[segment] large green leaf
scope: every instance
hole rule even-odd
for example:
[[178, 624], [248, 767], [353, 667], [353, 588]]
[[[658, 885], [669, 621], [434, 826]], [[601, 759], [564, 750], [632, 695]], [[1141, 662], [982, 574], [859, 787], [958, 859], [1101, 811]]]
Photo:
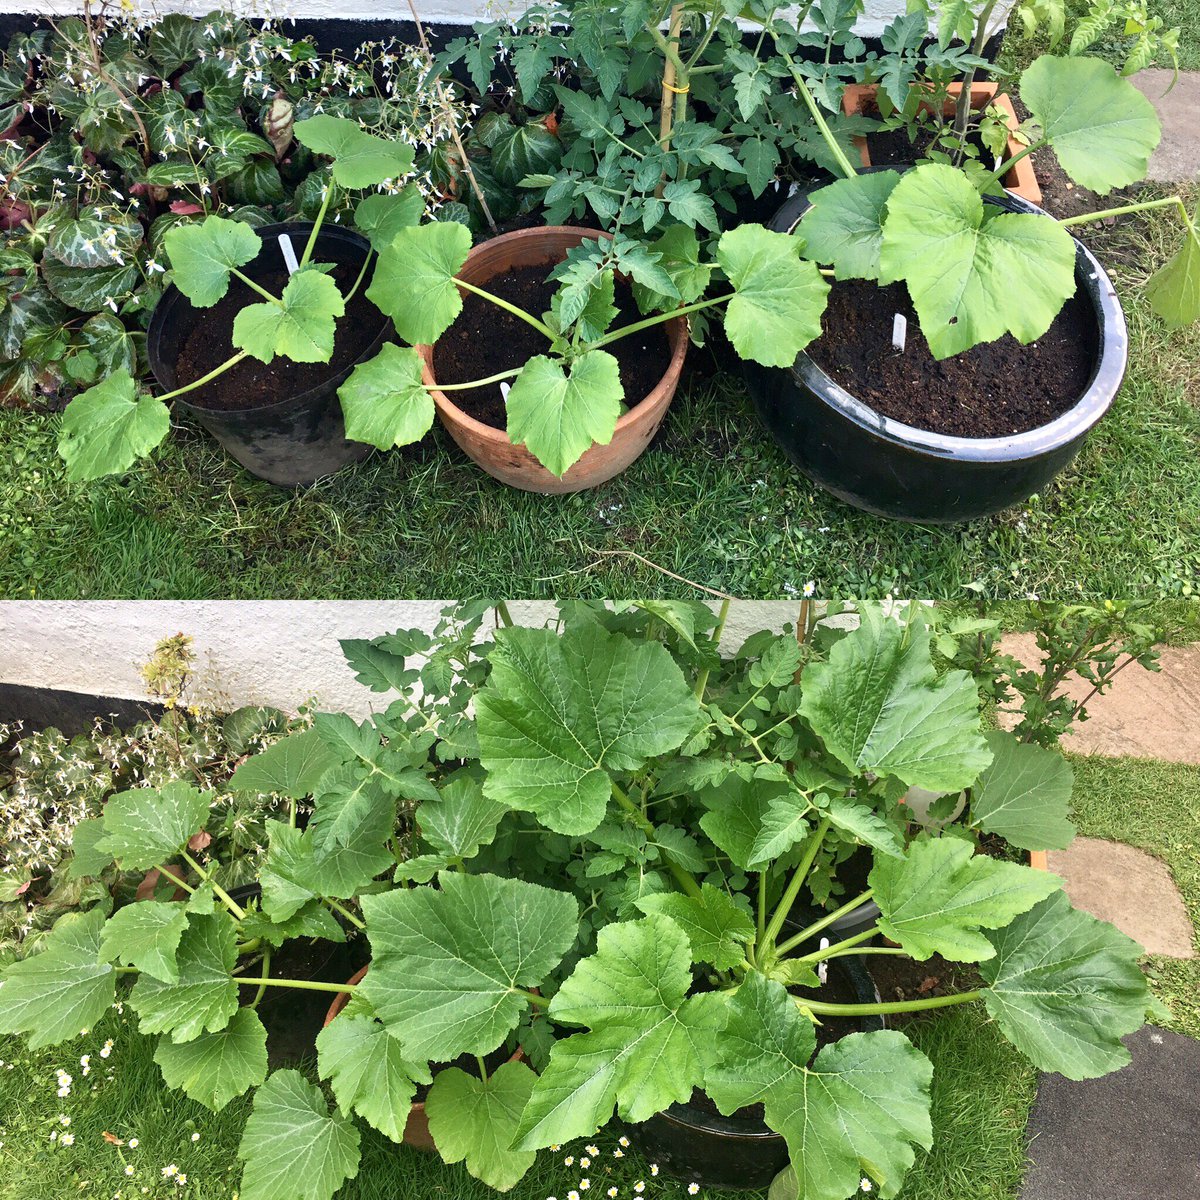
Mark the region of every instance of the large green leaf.
[[666, 916], [654, 915], [635, 921], [607, 925], [599, 933], [596, 953], [581, 961], [553, 998], [548, 1013], [557, 1022], [591, 1027], [589, 1031], [557, 1041], [522, 1117], [515, 1145], [528, 1151], [591, 1134], [611, 1118], [614, 1102], [622, 1119], [640, 1123], [675, 1102], [685, 1101], [704, 1078], [703, 1051], [717, 1038], [726, 1016], [722, 995], [715, 992], [689, 996], [692, 962], [687, 934]]
[[266, 364], [279, 354], [295, 362], [327, 362], [332, 356], [337, 319], [345, 313], [344, 298], [332, 278], [318, 270], [304, 269], [291, 276], [280, 297], [282, 303], [266, 302], [248, 305], [239, 311], [235, 317], [231, 339], [233, 344]]
[[993, 945], [980, 929], [997, 929], [1027, 911], [1063, 886], [1060, 878], [1047, 872], [974, 853], [973, 844], [956, 836], [914, 840], [903, 858], [881, 858], [868, 877], [881, 913], [878, 924], [882, 935], [900, 944], [913, 958], [923, 961], [935, 953], [956, 961], [980, 961], [993, 956]]
[[1064, 170], [1076, 183], [1102, 194], [1143, 180], [1150, 156], [1161, 138], [1161, 128], [1152, 103], [1129, 80], [1121, 78], [1114, 67], [1097, 57], [1059, 57], [1044, 55], [1035, 60], [1020, 77], [1019, 95], [1053, 148]]
[[1075, 245], [1067, 231], [1054, 220], [1036, 214], [1004, 212], [986, 204], [964, 173], [946, 164], [928, 163], [906, 173], [889, 196], [880, 260], [880, 279], [885, 285], [905, 279], [932, 355], [939, 360], [1009, 333], [1026, 345], [1043, 335], [1075, 289]]
[[214, 1032], [202, 1033], [194, 1039], [183, 1043], [176, 1043], [166, 1037], [160, 1038], [154, 1056], [169, 1087], [182, 1090], [192, 1099], [217, 1112], [249, 1088], [261, 1084], [266, 1077], [268, 1066], [265, 1029], [256, 1012], [248, 1008], [239, 1008], [224, 1028]]
[[500, 821], [507, 810], [505, 806], [485, 796], [480, 780], [460, 770], [443, 785], [438, 801], [424, 801], [418, 810], [417, 819], [423, 837], [440, 852], [452, 858], [467, 859], [474, 857], [482, 845], [490, 844], [495, 838]]
[[374, 358], [358, 364], [338, 390], [348, 439], [367, 443], [383, 450], [410, 444], [422, 438], [431, 428], [435, 413], [435, 406], [431, 394], [422, 381], [422, 362], [415, 350], [386, 343]]
[[864, 1174], [874, 1180], [882, 1197], [894, 1196], [914, 1159], [913, 1142], [929, 1149], [933, 1140], [929, 1112], [932, 1064], [897, 1030], [851, 1034], [823, 1048], [809, 1067], [816, 1041], [812, 1025], [780, 984], [752, 971], [729, 1001], [730, 1019], [723, 1033], [710, 1044], [704, 1087], [725, 1115], [752, 1104], [764, 1103], [766, 1123], [786, 1139], [802, 1200], [843, 1200], [857, 1191]]
[[314, 798], [314, 809], [307, 828], [315, 852], [321, 854], [361, 842], [385, 843], [394, 832], [396, 817], [396, 800], [376, 776], [363, 770], [358, 764], [349, 763], [333, 768], [319, 783]]
[[399, 337], [411, 344], [432, 344], [454, 321], [462, 309], [462, 300], [454, 278], [465, 262], [471, 248], [471, 235], [465, 225], [451, 221], [401, 229], [382, 251], [367, 296], [382, 312], [391, 317]]
[[1008, 1039], [1041, 1070], [1056, 1072], [1075, 1080], [1098, 1077], [1128, 1064], [1131, 1055], [1119, 1039], [1141, 1027], [1151, 998], [1146, 979], [1137, 962], [1143, 947], [1110, 925], [1072, 908], [1064, 892], [1058, 892], [1002, 929], [988, 935], [997, 953], [979, 966], [984, 979], [990, 985], [984, 992], [986, 1007]]
[[1187, 226], [1184, 243], [1171, 259], [1151, 277], [1146, 286], [1146, 293], [1155, 312], [1171, 327], [1180, 327], [1200, 321], [1200, 205]]
[[413, 148], [398, 140], [382, 138], [366, 133], [354, 119], [321, 114], [295, 123], [292, 130], [298, 142], [316, 153], [334, 158], [332, 173], [336, 183], [348, 188], [373, 187], [387, 180], [402, 177], [411, 169], [414, 156]]
[[63, 414], [58, 449], [67, 466], [67, 478], [74, 483], [125, 471], [161, 443], [170, 428], [169, 410], [162, 401], [150, 394], [140, 395], [138, 385], [126, 369], [122, 368], [72, 399]]
[[105, 836], [95, 848], [111, 855], [125, 870], [143, 870], [160, 865], [179, 851], [208, 821], [212, 793], [199, 791], [185, 782], [176, 780], [163, 785], [161, 789], [139, 788], [124, 792], [108, 800], [103, 811]]
[[591, 350], [578, 357], [564, 370], [563, 362], [539, 354], [527, 360], [513, 382], [506, 402], [508, 435], [513, 444], [524, 444], [533, 456], [554, 475], [561, 477], [594, 443], [609, 444], [620, 415], [624, 395], [617, 359], [605, 350]]
[[237, 961], [235, 925], [224, 913], [209, 915], [192, 915], [177, 950], [178, 980], [169, 984], [147, 975], [140, 975], [130, 994], [130, 1001], [139, 1016], [139, 1031], [145, 1034], [169, 1032], [174, 1042], [188, 1042], [204, 1032], [216, 1032], [224, 1028], [238, 1008], [238, 986], [231, 976]]
[[344, 1182], [357, 1176], [359, 1163], [359, 1134], [354, 1125], [339, 1114], [330, 1113], [321, 1091], [297, 1070], [277, 1070], [257, 1092], [237, 1153], [245, 1163], [239, 1200], [331, 1200]]
[[797, 232], [804, 240], [805, 253], [812, 261], [832, 265], [837, 280], [858, 279], [874, 280], [879, 278], [883, 223], [889, 197], [901, 177], [897, 171], [862, 173], [838, 181], [810, 193], [811, 206], [800, 221]]
[[745, 225], [723, 233], [718, 243], [716, 257], [735, 293], [726, 306], [723, 326], [739, 356], [767, 366], [790, 367], [802, 349], [821, 334], [821, 320], [829, 288], [815, 263], [800, 259], [800, 243], [790, 235], [768, 231], [759, 226]]
[[444, 872], [439, 877], [439, 890], [424, 887], [362, 897], [372, 952], [371, 968], [360, 989], [393, 1036], [399, 1038], [409, 1058], [451, 1062], [462, 1053], [484, 1054], [496, 1048], [518, 1022], [528, 1003], [523, 990], [538, 986], [572, 946], [578, 933], [578, 904], [572, 896], [519, 880]]
[[278, 794], [295, 799], [309, 798], [324, 774], [339, 763], [341, 757], [328, 746], [317, 731], [311, 729], [289, 735], [248, 760], [236, 769], [228, 782], [231, 790], [267, 794]]
[[438, 1073], [426, 1101], [426, 1111], [431, 1135], [442, 1159], [451, 1164], [464, 1161], [470, 1174], [500, 1192], [508, 1191], [525, 1175], [536, 1159], [536, 1152], [511, 1149], [521, 1116], [538, 1077], [526, 1063], [509, 1061], [493, 1072], [486, 1082], [453, 1066]]
[[262, 249], [261, 239], [251, 226], [240, 221], [210, 215], [203, 222], [175, 225], [164, 234], [163, 243], [172, 265], [174, 285], [197, 307], [209, 307], [215, 304], [226, 294], [232, 270], [251, 262]]
[[184, 904], [146, 901], [126, 905], [115, 913], [105, 925], [99, 953], [103, 960], [132, 966], [165, 982], [178, 982], [176, 954], [180, 941], [188, 925], [188, 915]]
[[772, 804], [781, 802], [779, 813], [786, 811], [792, 802], [788, 799], [789, 785], [781, 781], [757, 778], [745, 779], [738, 775], [731, 775], [716, 788], [705, 790], [701, 798], [707, 810], [700, 818], [700, 827], [720, 850], [727, 854], [733, 863], [745, 870], [750, 870], [756, 852], [772, 835], [763, 836], [764, 824]]
[[705, 882], [698, 897], [686, 896], [676, 892], [663, 892], [644, 897], [636, 902], [638, 908], [647, 915], [658, 913], [673, 920], [687, 934], [693, 961], [713, 964], [719, 970], [728, 970], [740, 964], [746, 956], [746, 947], [755, 937], [755, 925], [749, 914], [735, 903], [727, 891]]
[[41, 951], [8, 966], [0, 975], [0, 1034], [23, 1033], [31, 1051], [78, 1037], [82, 1030], [92, 1028], [111, 1007], [115, 994], [115, 975], [111, 965], [100, 960], [100, 938], [106, 915], [99, 906], [83, 914], [70, 913], [61, 918], [43, 941]]
[[1014, 846], [1028, 850], [1064, 849], [1075, 836], [1075, 829], [1069, 818], [1073, 779], [1072, 765], [1058, 751], [1020, 742], [1009, 732], [995, 730], [985, 735], [994, 758], [972, 790], [971, 815], [973, 823], [986, 832], [997, 834]]
[[105, 268], [71, 268], [52, 258], [44, 258], [41, 267], [42, 280], [55, 297], [71, 307], [87, 312], [97, 312], [108, 307], [109, 303], [128, 298], [143, 281], [142, 270], [138, 262], [130, 262], [125, 266], [116, 266]]
[[515, 189], [527, 175], [554, 173], [562, 157], [563, 147], [559, 138], [540, 122], [528, 122], [499, 137], [491, 149], [490, 164], [498, 182], [505, 187]]
[[377, 254], [390, 244], [400, 230], [417, 225], [423, 215], [425, 200], [415, 182], [396, 193], [375, 194], [366, 197], [357, 206], [355, 212], [355, 225], [369, 240]]
[[347, 1117], [356, 1112], [375, 1128], [396, 1142], [402, 1141], [418, 1083], [429, 1084], [432, 1079], [427, 1063], [410, 1061], [404, 1055], [399, 1039], [391, 1036], [380, 1022], [371, 1016], [342, 1014], [317, 1035], [318, 1070], [321, 1078], [330, 1082], [341, 1113]]
[[637, 642], [590, 624], [567, 629], [561, 636], [547, 629], [510, 628], [499, 632], [491, 657], [492, 675], [475, 700], [481, 760], [488, 773], [484, 791], [492, 798], [514, 808], [532, 811], [545, 826], [564, 834], [585, 834], [596, 828], [603, 818], [612, 789], [611, 771], [636, 771], [651, 757], [676, 749], [691, 730], [699, 714], [699, 705], [670, 654], [658, 643]]
[[941, 792], [959, 790], [972, 784], [991, 758], [981, 732], [976, 686], [968, 674], [955, 670], [937, 678], [930, 655], [928, 630], [917, 621], [904, 626], [870, 605], [862, 610], [860, 626], [834, 645], [826, 662], [813, 663], [804, 671], [801, 713], [829, 750], [849, 771], [896, 777], [909, 785]]
[[857, 803], [845, 797], [835, 796], [828, 799], [821, 810], [834, 827], [849, 833], [861, 843], [882, 854], [893, 857], [898, 857], [903, 854], [903, 849], [894, 830], [869, 805]]

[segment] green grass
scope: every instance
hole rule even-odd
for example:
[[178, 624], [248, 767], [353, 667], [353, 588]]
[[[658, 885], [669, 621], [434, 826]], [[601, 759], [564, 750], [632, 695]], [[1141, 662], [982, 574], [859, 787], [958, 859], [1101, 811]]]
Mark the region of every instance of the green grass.
[[623, 475], [590, 493], [545, 498], [509, 490], [475, 468], [440, 431], [417, 447], [376, 457], [306, 491], [285, 492], [253, 480], [198, 431], [175, 431], [159, 456], [122, 479], [68, 486], [54, 448], [59, 417], [0, 410], [0, 596], [66, 598], [388, 598], [498, 594], [529, 596], [688, 594], [692, 588], [631, 556], [636, 553], [674, 575], [742, 596], [765, 598], [795, 595], [810, 579], [822, 595], [1026, 596], [1188, 595], [1200, 590], [1200, 408], [1196, 401], [1200, 330], [1165, 331], [1137, 290], [1178, 234], [1164, 213], [1094, 235], [1125, 299], [1132, 341], [1132, 369], [1112, 411], [1061, 478], [1021, 508], [962, 527], [918, 527], [873, 518], [830, 498], [793, 469], [760, 425], [740, 384], [729, 376], [691, 383], [678, 398], [655, 445]]
[[[1196, 948], [1200, 952], [1200, 766], [1142, 760], [1071, 756], [1075, 774], [1074, 803], [1079, 832], [1089, 836], [1118, 840], [1157, 855], [1168, 865], [1197, 931]], [[1200, 958], [1188, 960], [1151, 956], [1146, 965], [1155, 993], [1172, 1012], [1172, 1027], [1200, 1039]]]

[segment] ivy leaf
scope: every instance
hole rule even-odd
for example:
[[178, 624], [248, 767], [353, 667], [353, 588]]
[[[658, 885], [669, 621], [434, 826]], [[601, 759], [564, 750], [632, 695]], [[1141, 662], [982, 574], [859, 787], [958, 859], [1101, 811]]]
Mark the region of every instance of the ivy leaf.
[[179, 977], [176, 954], [181, 939], [188, 926], [188, 915], [184, 905], [147, 900], [127, 905], [112, 916], [104, 927], [100, 948], [100, 956], [103, 961], [130, 965], [165, 982], [177, 982]]
[[766, 1124], [785, 1138], [803, 1200], [841, 1200], [857, 1191], [864, 1174], [874, 1179], [883, 1195], [894, 1195], [915, 1157], [912, 1145], [933, 1146], [929, 1112], [932, 1064], [901, 1032], [889, 1031], [850, 1034], [823, 1048], [809, 1068], [816, 1041], [811, 1021], [802, 1014], [781, 984], [752, 971], [728, 1002], [730, 1017], [724, 1032], [709, 1044], [704, 1089], [726, 1116], [747, 1105], [764, 1103]]
[[176, 225], [163, 234], [163, 243], [172, 266], [174, 284], [195, 307], [204, 308], [213, 306], [226, 294], [232, 270], [244, 266], [256, 257], [262, 248], [261, 239], [251, 226], [240, 221], [210, 215], [201, 222]]
[[294, 799], [310, 797], [322, 777], [341, 760], [315, 730], [310, 729], [287, 736], [245, 762], [235, 770], [229, 780], [230, 790], [268, 795], [277, 794]]
[[657, 913], [669, 918], [683, 930], [688, 937], [693, 961], [710, 963], [720, 970], [728, 970], [739, 965], [746, 956], [746, 946], [755, 936], [754, 922], [745, 910], [736, 904], [727, 892], [709, 883], [703, 883], [700, 897], [687, 896], [674, 892], [666, 892], [644, 897], [636, 902], [638, 908], [647, 915]]
[[205, 1031], [216, 1032], [224, 1028], [238, 1008], [238, 985], [231, 976], [237, 961], [235, 926], [225, 914], [192, 915], [177, 949], [178, 980], [168, 984], [145, 974], [139, 976], [130, 995], [130, 1002], [139, 1015], [139, 1031], [145, 1034], [170, 1032], [173, 1041], [180, 1043], [192, 1040]]
[[280, 297], [282, 304], [267, 302], [248, 305], [239, 311], [234, 320], [231, 340], [234, 346], [268, 364], [278, 354], [297, 362], [328, 362], [333, 352], [336, 319], [344, 315], [345, 301], [335, 282], [327, 275], [315, 269], [304, 269], [291, 276]]
[[916, 622], [905, 627], [876, 609], [864, 609], [859, 627], [835, 644], [826, 662], [813, 663], [805, 671], [800, 712], [833, 755], [851, 772], [894, 776], [906, 784], [934, 791], [958, 791], [972, 784], [991, 758], [979, 727], [978, 699], [974, 681], [963, 671], [950, 671], [938, 679], [930, 657], [928, 629]]
[[101, 908], [94, 908], [85, 913], [68, 913], [59, 920], [43, 941], [41, 951], [0, 971], [0, 1033], [25, 1035], [29, 1049], [36, 1050], [77, 1037], [83, 1029], [92, 1027], [111, 1009], [115, 996], [115, 975], [111, 964], [100, 961], [100, 939], [106, 916]]
[[397, 1143], [401, 1143], [418, 1083], [429, 1084], [432, 1080], [427, 1063], [406, 1060], [399, 1040], [391, 1036], [379, 1021], [370, 1016], [341, 1014], [317, 1035], [318, 1071], [321, 1078], [330, 1082], [341, 1113], [348, 1118], [354, 1111], [375, 1128]]
[[359, 1163], [359, 1133], [352, 1123], [338, 1114], [330, 1114], [321, 1090], [294, 1069], [276, 1071], [256, 1093], [237, 1154], [245, 1162], [239, 1200], [331, 1200], [344, 1182], [357, 1176]]
[[465, 1160], [466, 1170], [474, 1177], [500, 1192], [508, 1191], [525, 1175], [536, 1159], [536, 1152], [510, 1149], [523, 1111], [538, 1077], [526, 1063], [510, 1061], [502, 1065], [484, 1081], [456, 1067], [445, 1068], [437, 1076], [426, 1100], [426, 1111], [430, 1132], [441, 1158], [450, 1165]]
[[884, 218], [888, 200], [900, 177], [899, 172], [888, 170], [841, 179], [810, 194], [811, 206], [801, 219], [797, 231], [804, 238], [806, 256], [813, 261], [832, 265], [837, 279], [878, 280]]
[[524, 444], [533, 456], [554, 475], [561, 478], [593, 443], [609, 444], [620, 415], [623, 392], [617, 359], [605, 350], [591, 350], [579, 356], [564, 369], [563, 362], [540, 354], [528, 359], [513, 382], [506, 403], [508, 418], [508, 436], [514, 445]]
[[507, 811], [506, 806], [484, 796], [482, 782], [463, 771], [455, 773], [442, 787], [438, 801], [426, 800], [417, 811], [417, 820], [423, 837], [440, 852], [452, 858], [465, 860], [475, 856], [482, 845], [490, 844], [495, 838], [500, 821]]
[[387, 342], [373, 359], [358, 364], [338, 390], [344, 417], [347, 438], [367, 443], [384, 450], [417, 442], [431, 429], [436, 409], [431, 394], [422, 381], [422, 362], [415, 350]]
[[699, 705], [670, 654], [658, 643], [636, 642], [589, 623], [565, 630], [561, 636], [546, 629], [511, 628], [498, 632], [490, 677], [475, 699], [481, 762], [488, 773], [484, 793], [500, 803], [536, 814], [540, 822], [556, 832], [573, 835], [588, 833], [602, 822], [612, 791], [611, 771], [636, 771], [650, 758], [677, 749], [699, 718]]
[[360, 201], [355, 210], [354, 221], [356, 228], [367, 237], [376, 253], [381, 253], [402, 229], [418, 225], [424, 213], [424, 199], [414, 182], [397, 193], [370, 195]]
[[970, 842], [954, 837], [914, 840], [903, 858], [884, 858], [873, 867], [868, 879], [881, 913], [879, 924], [882, 935], [898, 943], [919, 962], [936, 953], [955, 961], [977, 962], [993, 956], [993, 945], [980, 930], [1000, 928], [1062, 887], [1062, 879], [1048, 872], [975, 854]]
[[746, 779], [733, 774], [717, 788], [708, 790], [701, 797], [708, 811], [699, 819], [701, 828], [720, 850], [727, 854], [733, 863], [744, 870], [750, 870], [758, 847], [763, 841], [763, 828], [767, 813], [773, 802], [785, 798], [790, 789], [787, 784], [758, 778]]
[[610, 924], [599, 931], [596, 954], [582, 960], [551, 1001], [548, 1013], [557, 1022], [591, 1027], [554, 1044], [548, 1066], [537, 1082], [516, 1134], [516, 1148], [531, 1150], [589, 1135], [611, 1118], [614, 1102], [622, 1119], [640, 1123], [675, 1102], [684, 1102], [704, 1079], [703, 1049], [714, 1041], [725, 1020], [725, 1005], [718, 992], [689, 996], [692, 963], [687, 934], [666, 916], [654, 915], [635, 921]]
[[1036, 214], [1002, 212], [985, 205], [976, 188], [961, 171], [945, 164], [928, 163], [906, 173], [889, 196], [880, 260], [880, 283], [889, 284], [904, 278], [933, 356], [939, 360], [1010, 333], [1025, 345], [1044, 335], [1067, 299], [1075, 293], [1075, 244], [1067, 231], [1055, 221]]
[[1146, 292], [1152, 308], [1171, 328], [1178, 328], [1200, 321], [1200, 205], [1189, 226], [1182, 246], [1170, 260], [1151, 277], [1146, 286]]
[[1161, 138], [1161, 128], [1152, 103], [1129, 81], [1120, 77], [1113, 66], [1099, 58], [1040, 56], [1022, 74], [1018, 93], [1053, 148], [1062, 167], [1076, 183], [1101, 194], [1144, 180], [1151, 154]]
[[451, 326], [461, 311], [462, 301], [455, 279], [471, 250], [471, 235], [466, 226], [454, 220], [402, 229], [382, 251], [366, 296], [384, 313], [391, 318], [400, 337], [410, 344], [432, 344]]
[[96, 849], [112, 855], [124, 870], [143, 870], [160, 865], [183, 847], [194, 834], [204, 828], [209, 816], [212, 793], [199, 791], [182, 781], [171, 781], [160, 789], [140, 788], [121, 793], [107, 801], [102, 812], [106, 834]]
[[1022, 744], [1009, 732], [995, 730], [985, 735], [994, 758], [972, 791], [971, 814], [973, 822], [983, 830], [1001, 836], [1012, 845], [1027, 850], [1065, 849], [1075, 836], [1075, 829], [1069, 819], [1073, 774], [1071, 766], [1061, 753], [1032, 744]]
[[725, 330], [740, 357], [768, 366], [790, 367], [802, 349], [821, 333], [821, 319], [829, 289], [815, 263], [799, 259], [800, 244], [790, 235], [768, 231], [759, 226], [746, 225], [723, 233], [717, 245], [716, 259], [736, 293], [727, 303], [724, 320]]
[[357, 189], [377, 186], [387, 180], [402, 177], [411, 169], [414, 156], [413, 148], [398, 140], [381, 138], [363, 131], [355, 119], [320, 114], [294, 123], [293, 132], [297, 140], [314, 153], [330, 156], [335, 160], [332, 169], [333, 179], [343, 187]]
[[265, 1028], [254, 1009], [239, 1008], [224, 1028], [214, 1032], [201, 1034], [193, 1040], [178, 1044], [165, 1037], [160, 1038], [154, 1056], [169, 1087], [181, 1090], [192, 1099], [218, 1113], [232, 1100], [265, 1080], [268, 1068]]
[[411, 1059], [452, 1061], [462, 1053], [487, 1054], [516, 1026], [528, 1002], [521, 991], [540, 985], [574, 943], [578, 932], [578, 904], [572, 896], [520, 880], [444, 872], [439, 877], [439, 890], [428, 888], [395, 891], [362, 897], [372, 952], [371, 968], [360, 990]]
[[979, 967], [988, 987], [983, 994], [988, 1011], [1009, 1040], [1041, 1070], [1057, 1072], [1073, 1080], [1098, 1077], [1127, 1065], [1131, 1056], [1119, 1039], [1141, 1027], [1151, 998], [1146, 979], [1137, 962], [1143, 947], [1110, 925], [1072, 908], [1064, 892], [1057, 892], [1004, 928], [988, 935], [996, 953]]
[[58, 449], [67, 466], [67, 479], [72, 482], [81, 482], [125, 471], [161, 443], [170, 428], [169, 410], [162, 401], [149, 394], [139, 396], [138, 385], [127, 370], [123, 368], [76, 396], [68, 405], [63, 415]]

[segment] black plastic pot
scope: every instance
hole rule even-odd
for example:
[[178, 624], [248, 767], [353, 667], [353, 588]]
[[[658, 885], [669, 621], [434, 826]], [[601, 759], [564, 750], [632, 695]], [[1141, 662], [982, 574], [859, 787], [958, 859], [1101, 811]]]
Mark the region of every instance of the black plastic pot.
[[[291, 487], [309, 484], [369, 455], [372, 446], [347, 440], [337, 390], [357, 364], [353, 364], [315, 388], [282, 398], [270, 406], [233, 410], [208, 409], [188, 403], [185, 396], [172, 402], [180, 409], [188, 413], [221, 443], [225, 450], [252, 474], [274, 484]], [[181, 347], [197, 321], [204, 321], [204, 310], [198, 310], [172, 285], [157, 305], [148, 330], [147, 351], [150, 366], [161, 389], [168, 391], [177, 387], [175, 366]], [[242, 270], [251, 278], [278, 269], [282, 254], [276, 238], [287, 232], [301, 248], [313, 227], [308, 223], [266, 225], [256, 231], [264, 241], [259, 255]], [[324, 227], [316, 240], [316, 261], [350, 262], [360, 267], [369, 249], [369, 242], [347, 229]], [[390, 322], [381, 315], [378, 335], [357, 361], [375, 356], [390, 333]]]
[[[962, 438], [922, 430], [886, 417], [850, 395], [803, 352], [789, 370], [746, 364], [746, 379], [758, 413], [787, 455], [807, 476], [844, 501], [878, 515], [924, 523], [957, 522], [990, 515], [1029, 498], [1072, 461], [1086, 437], [1112, 404], [1125, 374], [1129, 343], [1122, 310], [1109, 278], [1093, 255], [1076, 239], [1076, 280], [1093, 307], [1098, 327], [1098, 357], [1088, 387], [1073, 408], [1049, 424], [1021, 434], [995, 438]], [[806, 193], [797, 193], [782, 206], [770, 225], [777, 230], [790, 231], [809, 206]], [[1015, 196], [987, 200], [1013, 212], [1042, 213], [1042, 209]]]
[[[754, 1116], [722, 1116], [689, 1103], [674, 1105], [641, 1124], [627, 1126], [628, 1134], [642, 1154], [667, 1174], [714, 1189], [765, 1189], [790, 1160], [785, 1140]], [[858, 1003], [875, 1003], [880, 997], [861, 959], [853, 956], [829, 960], [829, 972], [840, 971], [851, 982]], [[862, 1017], [861, 1031], [871, 1031], [884, 1028], [883, 1016]]]

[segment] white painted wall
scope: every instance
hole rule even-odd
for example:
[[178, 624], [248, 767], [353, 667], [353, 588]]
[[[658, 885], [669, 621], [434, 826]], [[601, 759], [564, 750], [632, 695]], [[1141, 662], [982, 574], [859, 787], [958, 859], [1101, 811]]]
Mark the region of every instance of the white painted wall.
[[[89, 602], [19, 601], [0, 603], [0, 682], [132, 699], [149, 699], [139, 671], [159, 640], [181, 631], [193, 637], [197, 656], [195, 693], [225, 707], [262, 703], [292, 711], [312, 697], [323, 707], [362, 715], [389, 702], [356, 682], [337, 645], [340, 638], [370, 638], [401, 628], [434, 628], [444, 601], [422, 601], [95, 601]], [[797, 601], [734, 602], [722, 645], [732, 651], [752, 632], [762, 628], [779, 629], [796, 618]], [[538, 626], [554, 615], [552, 603], [524, 600], [510, 605], [515, 621]]]

